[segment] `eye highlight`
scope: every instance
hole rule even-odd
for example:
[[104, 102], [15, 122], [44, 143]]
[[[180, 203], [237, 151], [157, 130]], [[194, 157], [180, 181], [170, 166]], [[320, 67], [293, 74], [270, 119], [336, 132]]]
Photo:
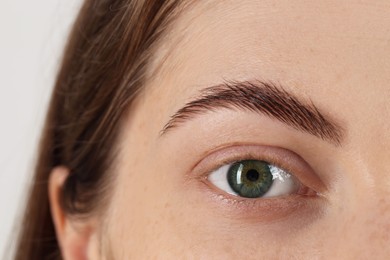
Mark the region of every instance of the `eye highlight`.
[[265, 161], [255, 160], [243, 160], [234, 163], [225, 165], [212, 172], [208, 177], [208, 181], [220, 189], [230, 194], [246, 198], [274, 197], [295, 194], [299, 192], [301, 186], [299, 182], [293, 175], [281, 168]]

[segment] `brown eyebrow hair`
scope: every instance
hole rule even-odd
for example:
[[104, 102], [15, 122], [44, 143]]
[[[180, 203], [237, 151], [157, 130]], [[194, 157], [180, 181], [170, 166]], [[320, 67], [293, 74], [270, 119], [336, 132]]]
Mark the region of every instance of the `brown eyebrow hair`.
[[172, 129], [198, 115], [222, 108], [229, 109], [239, 109], [264, 114], [271, 118], [276, 119], [292, 127], [297, 130], [307, 133], [334, 144], [340, 147], [343, 137], [343, 128], [322, 114], [311, 101], [305, 102], [301, 101], [296, 97], [285, 90], [282, 86], [267, 82], [259, 81], [247, 81], [239, 82], [231, 81], [203, 89], [200, 96], [196, 99], [188, 103], [174, 114], [169, 121], [160, 132], [160, 136], [164, 135]]

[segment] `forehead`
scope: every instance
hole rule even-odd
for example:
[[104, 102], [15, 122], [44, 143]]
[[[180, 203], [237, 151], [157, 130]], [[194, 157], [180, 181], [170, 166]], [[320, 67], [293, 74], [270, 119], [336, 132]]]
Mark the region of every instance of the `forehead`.
[[[267, 1], [242, 0], [238, 1], [229, 0], [225, 1], [197, 1], [188, 6], [177, 20], [173, 22], [172, 28], [166, 36], [157, 53], [155, 65], [160, 66], [155, 78], [155, 92], [161, 101], [171, 103], [160, 105], [167, 108], [166, 114], [172, 114], [179, 103], [183, 103], [198, 92], [203, 87], [218, 83], [224, 80], [245, 80], [258, 79], [280, 83], [290, 91], [311, 100], [331, 116], [342, 120], [348, 126], [352, 121], [357, 134], [363, 134], [361, 127], [372, 134], [390, 126], [385, 120], [374, 121], [371, 116], [380, 110], [385, 118], [390, 117], [390, 106], [388, 101], [390, 97], [390, 58], [390, 4], [385, 1], [331, 1], [291, 0]], [[160, 88], [163, 81], [164, 87]]]
[[[197, 1], [190, 5], [174, 23], [173, 29], [167, 36], [159, 55], [168, 54], [163, 67], [167, 72], [175, 71], [177, 78], [195, 80], [200, 83], [216, 80], [222, 77], [245, 77], [252, 76], [271, 77], [277, 80], [290, 80], [313, 84], [330, 86], [336, 81], [344, 81], [352, 72], [363, 78], [387, 74], [390, 63], [388, 57], [390, 49], [390, 4], [385, 1], [315, 1], [305, 0], [255, 1], [251, 0], [231, 1]], [[179, 72], [185, 73], [184, 77]]]

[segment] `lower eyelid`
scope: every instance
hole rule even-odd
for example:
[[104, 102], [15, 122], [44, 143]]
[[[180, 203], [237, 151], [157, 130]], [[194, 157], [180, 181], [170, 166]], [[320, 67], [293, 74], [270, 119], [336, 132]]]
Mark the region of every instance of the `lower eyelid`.
[[305, 214], [318, 214], [321, 210], [325, 200], [323, 198], [316, 196], [308, 196], [296, 194], [285, 196], [268, 198], [254, 199], [243, 198], [228, 194], [222, 191], [218, 191], [217, 188], [213, 187], [205, 179], [199, 188], [207, 203], [211, 205], [211, 209], [216, 211], [216, 214], [221, 215], [230, 219], [243, 220], [259, 223], [263, 222], [266, 223], [281, 221], [287, 218], [301, 217]]

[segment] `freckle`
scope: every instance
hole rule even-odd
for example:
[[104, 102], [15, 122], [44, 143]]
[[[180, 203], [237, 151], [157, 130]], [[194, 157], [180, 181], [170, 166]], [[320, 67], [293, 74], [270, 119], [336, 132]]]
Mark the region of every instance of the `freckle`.
[[169, 203], [165, 203], [164, 208], [170, 208], [170, 204]]
[[144, 186], [143, 191], [146, 192], [148, 191], [148, 186]]

